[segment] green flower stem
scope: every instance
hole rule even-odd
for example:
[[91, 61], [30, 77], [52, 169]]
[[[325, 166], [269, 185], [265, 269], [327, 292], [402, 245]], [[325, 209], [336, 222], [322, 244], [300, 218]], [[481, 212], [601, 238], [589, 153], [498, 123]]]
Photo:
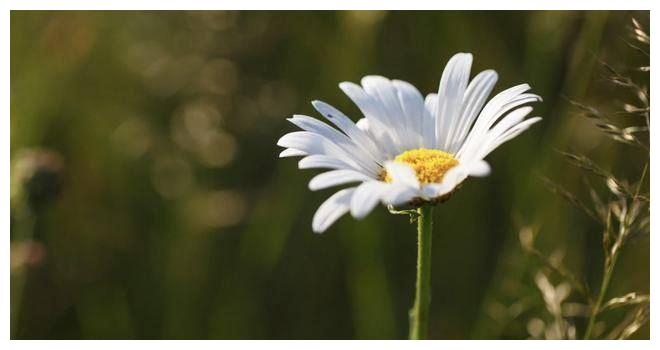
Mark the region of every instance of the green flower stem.
[[410, 328], [409, 339], [422, 339], [426, 338], [428, 331], [429, 313], [431, 298], [431, 250], [432, 228], [432, 220], [433, 206], [426, 205], [418, 208], [418, 252], [417, 267], [416, 288], [414, 305], [410, 311]]

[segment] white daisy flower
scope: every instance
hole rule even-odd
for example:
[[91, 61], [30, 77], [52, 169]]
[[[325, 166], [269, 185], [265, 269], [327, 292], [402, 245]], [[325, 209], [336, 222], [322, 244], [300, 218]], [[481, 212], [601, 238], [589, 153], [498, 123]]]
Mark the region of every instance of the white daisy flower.
[[438, 92], [429, 94], [424, 98], [414, 86], [402, 80], [390, 80], [381, 76], [366, 76], [361, 81], [362, 86], [348, 82], [339, 83], [339, 87], [359, 108], [365, 117], [355, 123], [339, 110], [321, 101], [312, 101], [313, 107], [337, 128], [308, 116], [296, 115], [287, 119], [303, 130], [289, 133], [280, 138], [277, 144], [285, 149], [279, 157], [304, 156], [299, 162], [299, 169], [319, 168], [331, 169], [312, 178], [308, 185], [312, 191], [352, 184], [349, 188], [342, 189], [331, 196], [320, 206], [314, 216], [312, 226], [315, 232], [323, 232], [339, 218], [348, 212], [357, 219], [365, 217], [378, 203], [395, 206], [444, 201], [468, 176], [484, 176], [490, 174], [490, 165], [483, 159], [501, 144], [512, 139], [541, 119], [537, 117], [524, 119], [533, 109], [523, 105], [541, 100], [540, 96], [527, 92], [531, 87], [527, 84], [517, 85], [501, 92], [486, 102], [498, 78], [496, 71], [486, 69], [469, 81], [472, 58], [470, 53], [458, 53], [449, 60], [441, 77]]

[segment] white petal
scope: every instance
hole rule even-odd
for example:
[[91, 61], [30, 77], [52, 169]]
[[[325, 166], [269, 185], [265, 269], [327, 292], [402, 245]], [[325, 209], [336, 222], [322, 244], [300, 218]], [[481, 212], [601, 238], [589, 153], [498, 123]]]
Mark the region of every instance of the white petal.
[[288, 148], [279, 153], [279, 157], [282, 158], [288, 157], [305, 156], [307, 155], [307, 153], [296, 149], [290, 148]]
[[382, 202], [388, 205], [399, 206], [407, 203], [413, 200], [413, 199], [421, 196], [420, 191], [417, 189], [409, 186], [398, 184], [391, 184], [382, 196]]
[[351, 200], [351, 206], [350, 208], [352, 216], [357, 219], [361, 219], [368, 215], [379, 202], [383, 194], [388, 189], [389, 185], [383, 182], [377, 181], [368, 181], [370, 182], [365, 182], [358, 186], [355, 191]]
[[[348, 138], [347, 136], [342, 134], [337, 130], [326, 124], [314, 118], [308, 116], [302, 115], [295, 115], [292, 117], [286, 119], [293, 124], [304, 130], [316, 133], [325, 136], [329, 139], [340, 137]], [[332, 137], [327, 135], [332, 134]]]
[[384, 165], [388, 175], [392, 179], [392, 183], [398, 183], [406, 185], [415, 188], [419, 188], [419, 182], [416, 176], [415, 172], [411, 167], [404, 163], [395, 161], [387, 161]]
[[464, 164], [460, 164], [448, 170], [443, 177], [443, 183], [449, 183], [455, 186], [459, 184], [468, 176], [469, 170]]
[[337, 192], [328, 198], [318, 209], [314, 215], [312, 222], [312, 227], [314, 232], [319, 233], [323, 232], [338, 219], [346, 213], [349, 209], [351, 198], [356, 188], [347, 188], [349, 189], [344, 189]]
[[529, 118], [506, 131], [505, 133], [501, 135], [495, 140], [488, 145], [486, 149], [482, 151], [483, 157], [487, 156], [491, 152], [504, 143], [514, 138], [524, 131], [528, 129], [532, 125], [543, 119], [539, 117], [532, 117], [534, 118]]
[[495, 84], [497, 82], [498, 76], [496, 72], [492, 70], [486, 70], [481, 72], [473, 78], [466, 90], [465, 95], [463, 99], [459, 122], [451, 137], [448, 148], [448, 152], [455, 154], [462, 144], [479, 112], [485, 103]]
[[380, 169], [377, 165], [371, 166], [367, 166], [363, 164], [366, 160], [362, 160], [355, 155], [319, 134], [307, 131], [298, 131], [289, 133], [281, 137], [278, 141], [277, 145], [283, 147], [296, 149], [311, 155], [317, 154], [330, 156], [339, 159], [357, 169], [363, 170], [377, 177]]
[[315, 100], [311, 103], [317, 111], [334, 124], [347, 135], [359, 146], [365, 150], [375, 161], [380, 162], [384, 159], [384, 156], [378, 149], [371, 138], [362, 130], [357, 127], [346, 115], [332, 106], [322, 101]]
[[523, 84], [509, 89], [495, 96], [484, 108], [480, 114], [470, 134], [475, 133], [477, 137], [482, 135], [503, 115], [512, 109], [527, 103], [540, 101], [541, 100], [540, 96], [529, 93], [524, 93], [530, 86], [526, 84]]
[[343, 82], [338, 85], [346, 95], [354, 102], [369, 121], [369, 130], [379, 145], [389, 158], [397, 155], [397, 152], [395, 135], [390, 132], [390, 123], [387, 115], [381, 103], [363, 90], [361, 86], [348, 82]]
[[456, 187], [452, 184], [446, 183], [439, 184], [435, 183], [427, 184], [422, 186], [421, 190], [422, 198], [426, 200], [431, 200], [444, 195], [452, 191]]
[[431, 93], [426, 96], [425, 101], [425, 110], [423, 124], [423, 148], [432, 149], [436, 147], [436, 138], [435, 133], [437, 113], [437, 105], [438, 99], [437, 94]]
[[287, 120], [304, 130], [318, 134], [324, 137], [339, 147], [357, 163], [360, 164], [363, 168], [373, 172], [377, 172], [379, 168], [377, 162], [351, 139], [346, 135], [326, 124], [316, 119], [302, 115], [295, 115]]
[[370, 75], [362, 78], [361, 81], [362, 86], [365, 92], [370, 95], [375, 99], [379, 101], [384, 108], [387, 115], [391, 122], [398, 123], [400, 121], [393, 118], [403, 115], [403, 111], [399, 103], [397, 92], [390, 80], [382, 76]]
[[278, 140], [277, 145], [281, 147], [296, 149], [307, 154], [327, 154], [336, 150], [336, 145], [334, 149], [328, 149], [331, 143], [326, 139], [319, 135], [314, 133], [302, 131], [296, 131], [284, 135]]
[[532, 111], [532, 107], [526, 106], [514, 110], [505, 116], [502, 120], [479, 139], [475, 139], [472, 151], [468, 151], [465, 153], [465, 157], [470, 157], [473, 159], [479, 159], [484, 158], [491, 146], [498, 140], [503, 138], [503, 135], [508, 135], [511, 129], [522, 122], [527, 115]]
[[481, 159], [485, 157], [484, 153], [490, 146], [497, 139], [508, 130], [515, 125], [520, 123], [532, 110], [531, 106], [526, 106], [514, 110], [510, 112], [496, 124], [493, 128], [489, 130], [483, 135], [477, 139], [473, 139], [471, 148], [461, 153], [460, 160], [466, 162], [470, 162], [473, 160]]
[[458, 158], [467, 159], [476, 159], [475, 154], [481, 146], [484, 137], [487, 133], [492, 125], [503, 115], [512, 109], [524, 104], [541, 100], [539, 96], [532, 94], [523, 94], [523, 92], [530, 87], [526, 84], [522, 84], [513, 88], [508, 89], [494, 97], [484, 108], [461, 148], [457, 153]]
[[415, 138], [407, 143], [411, 147], [420, 148], [424, 146], [423, 139], [425, 104], [424, 99], [417, 89], [411, 84], [407, 82], [399, 80], [393, 80], [392, 82], [397, 91], [400, 103], [403, 110], [405, 123], [410, 135], [410, 137]]
[[361, 118], [356, 124], [357, 127], [365, 132], [369, 133], [369, 124], [367, 119], [365, 118]]
[[443, 177], [442, 183], [437, 183], [427, 184], [422, 187], [421, 191], [423, 198], [428, 199], [436, 198], [444, 195], [450, 192], [468, 176], [469, 169], [463, 164], [460, 164], [448, 170]]
[[344, 184], [354, 182], [359, 182], [373, 180], [373, 178], [354, 170], [334, 170], [322, 173], [312, 178], [309, 183], [309, 189], [314, 191]]
[[437, 93], [429, 93], [425, 98], [425, 107], [428, 112], [432, 115], [435, 116], [437, 112], [437, 107], [438, 97]]
[[472, 55], [467, 53], [458, 53], [451, 58], [447, 64], [443, 72], [438, 91], [438, 102], [436, 118], [436, 147], [442, 150], [447, 150], [449, 146], [450, 136], [453, 132], [459, 119], [461, 107], [468, 81], [472, 62]]
[[319, 154], [331, 156], [338, 158], [352, 165], [359, 166], [346, 155], [339, 147], [322, 136], [315, 133], [304, 131], [298, 131], [296, 132], [287, 133], [278, 140], [277, 145], [282, 147], [295, 149], [306, 154]]
[[502, 108], [504, 106], [512, 101], [521, 94], [530, 89], [529, 84], [521, 84], [505, 90], [499, 93], [491, 99], [481, 111], [477, 119], [468, 136], [468, 141], [476, 134], [482, 133], [482, 129], [488, 130], [489, 126], [487, 125], [492, 125], [497, 114]]
[[354, 168], [342, 161], [336, 158], [324, 155], [311, 155], [301, 159], [298, 164], [299, 169], [325, 168], [330, 169], [348, 169], [359, 170]]
[[490, 165], [485, 161], [483, 160], [479, 160], [469, 164], [469, 175], [472, 176], [479, 177], [483, 177], [489, 175], [491, 171]]
[[499, 122], [492, 128], [487, 132], [487, 135], [491, 136], [497, 136], [501, 134], [515, 125], [523, 121], [524, 119], [533, 109], [531, 106], [525, 106], [516, 109], [510, 112]]
[[411, 138], [410, 134], [406, 126], [406, 117], [400, 104], [397, 91], [391, 81], [385, 77], [372, 75], [363, 77], [361, 81], [364, 90], [368, 94], [381, 105], [382, 111], [386, 116], [389, 132], [396, 144], [397, 148], [397, 153], [401, 153], [406, 149], [410, 148], [408, 144]]

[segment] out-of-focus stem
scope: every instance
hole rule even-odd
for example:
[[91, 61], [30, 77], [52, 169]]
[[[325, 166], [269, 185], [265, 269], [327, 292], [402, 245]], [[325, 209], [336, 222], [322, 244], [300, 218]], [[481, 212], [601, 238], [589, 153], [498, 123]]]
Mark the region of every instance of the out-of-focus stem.
[[588, 325], [584, 335], [584, 339], [586, 340], [590, 339], [597, 316], [600, 313], [603, 301], [610, 282], [611, 278], [618, 255], [620, 249], [613, 249], [612, 256], [605, 259], [604, 273], [599, 292], [596, 302], [593, 306], [591, 314], [589, 318]]

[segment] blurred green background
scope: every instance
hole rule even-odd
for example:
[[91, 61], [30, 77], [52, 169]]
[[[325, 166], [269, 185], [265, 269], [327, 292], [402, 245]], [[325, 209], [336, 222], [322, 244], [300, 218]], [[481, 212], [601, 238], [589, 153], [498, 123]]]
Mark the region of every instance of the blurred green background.
[[[648, 12], [261, 12], [11, 12], [11, 157], [12, 161], [11, 284], [11, 338], [284, 339], [405, 339], [414, 290], [416, 230], [406, 217], [390, 215], [380, 207], [361, 222], [346, 216], [321, 236], [311, 232], [312, 214], [332, 190], [309, 192], [306, 184], [316, 171], [299, 171], [295, 159], [278, 159], [277, 138], [295, 128], [284, 120], [295, 113], [317, 116], [308, 101], [319, 98], [337, 107], [356, 120], [362, 115], [336, 85], [342, 81], [358, 82], [363, 75], [378, 74], [411, 82], [425, 94], [436, 90], [444, 65], [456, 51], [474, 53], [473, 73], [493, 67], [500, 75], [495, 92], [525, 81], [545, 100], [533, 107], [543, 121], [489, 156], [493, 175], [468, 181], [454, 197], [435, 211], [432, 303], [430, 337], [440, 339], [528, 338], [526, 323], [529, 317], [548, 317], [532, 278], [540, 266], [521, 252], [517, 231], [530, 224], [539, 230], [538, 247], [546, 252], [560, 251], [567, 266], [596, 289], [601, 273], [600, 227], [546, 188], [539, 178], [543, 175], [579, 192], [581, 172], [568, 165], [555, 150], [571, 150], [589, 155], [624, 179], [638, 176], [649, 156], [626, 145], [612, 143], [572, 108], [563, 96], [596, 104], [628, 97], [604, 82], [598, 58], [620, 68], [648, 63], [648, 58], [626, 46], [632, 16], [648, 28]], [[647, 236], [632, 241], [620, 258], [610, 295], [649, 291], [649, 247]], [[531, 300], [527, 310], [515, 317], [506, 317], [509, 305], [521, 299]], [[635, 337], [649, 338], [647, 325]], [[584, 328], [584, 319], [577, 319], [578, 330]]]

